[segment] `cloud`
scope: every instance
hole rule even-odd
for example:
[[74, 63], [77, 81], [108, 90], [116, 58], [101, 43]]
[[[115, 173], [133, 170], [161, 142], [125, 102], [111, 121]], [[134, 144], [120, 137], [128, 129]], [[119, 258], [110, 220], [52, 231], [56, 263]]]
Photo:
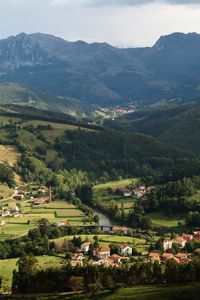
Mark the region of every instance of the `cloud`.
[[[85, 0], [79, 1], [86, 4], [86, 5], [97, 6], [136, 6], [154, 3], [166, 3], [174, 5], [195, 5], [200, 4], [200, 0]], [[67, 1], [70, 2], [70, 0], [59, 0], [63, 2]]]

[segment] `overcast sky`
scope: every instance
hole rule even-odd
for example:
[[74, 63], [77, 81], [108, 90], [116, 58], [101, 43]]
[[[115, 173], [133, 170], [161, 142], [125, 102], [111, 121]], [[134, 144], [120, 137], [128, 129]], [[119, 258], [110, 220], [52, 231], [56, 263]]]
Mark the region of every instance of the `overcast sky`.
[[114, 45], [122, 47], [131, 46], [152, 46], [160, 36], [175, 32], [200, 32], [200, 0], [0, 0], [0, 39], [23, 32], [32, 33], [37, 32], [50, 33], [71, 41], [78, 40], [83, 40], [89, 42], [108, 42]]

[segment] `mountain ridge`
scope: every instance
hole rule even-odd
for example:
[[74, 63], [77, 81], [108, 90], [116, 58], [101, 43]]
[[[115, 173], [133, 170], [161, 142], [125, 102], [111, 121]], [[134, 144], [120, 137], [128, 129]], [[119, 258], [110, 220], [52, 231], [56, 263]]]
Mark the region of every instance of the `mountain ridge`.
[[153, 47], [137, 48], [120, 48], [114, 47], [106, 43], [87, 43], [82, 41], [70, 42], [54, 36], [40, 33], [30, 34], [23, 33], [0, 41], [0, 82], [13, 82], [28, 85], [59, 96], [77, 99], [91, 104], [106, 105], [126, 104], [131, 102], [141, 105], [150, 105], [159, 101], [164, 100], [168, 101], [174, 99], [181, 102], [199, 100], [200, 96], [200, 35], [196, 33], [175, 33], [165, 36], [160, 37]]

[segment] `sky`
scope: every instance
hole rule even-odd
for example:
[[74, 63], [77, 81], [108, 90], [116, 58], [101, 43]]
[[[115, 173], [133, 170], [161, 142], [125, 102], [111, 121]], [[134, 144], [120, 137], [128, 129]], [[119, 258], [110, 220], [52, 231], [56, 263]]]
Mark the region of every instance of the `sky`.
[[87, 42], [106, 42], [119, 47], [127, 47], [152, 46], [158, 39], [161, 35], [165, 35], [174, 32], [196, 32], [200, 33], [200, 0], [0, 0], [0, 39], [23, 32], [30, 33], [41, 32], [55, 35], [70, 41], [83, 40]]

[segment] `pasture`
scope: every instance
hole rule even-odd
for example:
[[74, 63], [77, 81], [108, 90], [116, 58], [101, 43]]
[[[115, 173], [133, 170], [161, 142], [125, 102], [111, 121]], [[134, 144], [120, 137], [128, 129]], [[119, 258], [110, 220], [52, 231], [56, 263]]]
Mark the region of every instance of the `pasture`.
[[4, 198], [8, 198], [8, 197], [12, 196], [13, 192], [13, 190], [9, 188], [6, 184], [0, 184], [0, 199]]
[[89, 225], [91, 224], [85, 214], [73, 205], [66, 201], [56, 201], [49, 203], [45, 203], [41, 205], [37, 206], [32, 205], [26, 201], [7, 200], [2, 202], [2, 207], [8, 209], [15, 206], [17, 202], [21, 204], [21, 209], [22, 217], [4, 217], [5, 224], [0, 227], [0, 240], [4, 240], [7, 238], [12, 238], [20, 236], [25, 234], [31, 229], [37, 226], [39, 219], [45, 218], [51, 223], [57, 223], [61, 221], [67, 221], [74, 226]]
[[125, 188], [130, 185], [132, 185], [136, 183], [138, 179], [136, 178], [130, 178], [128, 179], [124, 179], [116, 181], [112, 181], [102, 184], [97, 185], [93, 187], [94, 200], [98, 201], [96, 202], [101, 202], [103, 205], [108, 207], [114, 203], [116, 203], [119, 209], [123, 208], [122, 207], [122, 202], [126, 213], [128, 213], [130, 209], [134, 204], [137, 199], [135, 196], [125, 197], [121, 195], [118, 195], [111, 193], [108, 191], [110, 188], [114, 190], [121, 188]]
[[[6, 292], [10, 291], [12, 282], [12, 274], [14, 269], [17, 269], [17, 263], [18, 259], [7, 259], [5, 260], [0, 260], [0, 276], [2, 276], [2, 288], [0, 291], [1, 292]], [[38, 267], [42, 269], [53, 267], [55, 267], [62, 266], [65, 261], [64, 258], [60, 257], [48, 256], [40, 256], [35, 258], [38, 260]]]
[[152, 213], [148, 214], [153, 224], [160, 226], [169, 227], [171, 228], [180, 226], [185, 224], [185, 216], [180, 214], [170, 215], [169, 216], [162, 212], [154, 212], [156, 213]]
[[[121, 236], [113, 234], [99, 234], [98, 237], [100, 246], [108, 246], [111, 244], [120, 244], [124, 243], [128, 244], [132, 247], [136, 248], [142, 255], [146, 255], [148, 252], [149, 247], [149, 243], [147, 243], [145, 239], [141, 239], [133, 237], [125, 236]], [[67, 236], [52, 240], [59, 246], [61, 246], [65, 239], [72, 240], [74, 236], [75, 235], [70, 235], [72, 236]], [[94, 241], [94, 237], [95, 235], [91, 234], [93, 235], [78, 235], [81, 237], [82, 241], [87, 241], [87, 240], [93, 243]]]
[[12, 146], [8, 146], [0, 145], [0, 163], [8, 164], [9, 166], [13, 166], [16, 162], [20, 156], [20, 154], [16, 148], [17, 147]]

